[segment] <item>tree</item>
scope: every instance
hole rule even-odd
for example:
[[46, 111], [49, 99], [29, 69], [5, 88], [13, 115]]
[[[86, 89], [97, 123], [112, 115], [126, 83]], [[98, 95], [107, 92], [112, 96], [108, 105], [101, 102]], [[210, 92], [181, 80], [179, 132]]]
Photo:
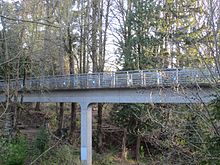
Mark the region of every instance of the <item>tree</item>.
[[138, 162], [140, 154], [141, 141], [142, 137], [148, 132], [152, 131], [153, 127], [155, 130], [156, 128], [157, 127], [153, 126], [153, 121], [151, 121], [151, 119], [147, 117], [148, 115], [148, 110], [145, 109], [149, 109], [151, 108], [147, 106], [142, 104], [125, 104], [123, 105], [116, 105], [117, 110], [111, 112], [111, 121], [116, 124], [116, 126], [120, 127], [120, 128], [124, 129], [123, 144], [122, 150], [124, 151], [122, 154], [124, 159], [125, 159], [126, 143], [130, 135], [131, 136], [135, 136], [136, 140], [136, 146], [135, 157]]
[[[20, 88], [20, 82], [19, 80], [21, 73], [20, 67], [24, 64], [21, 63], [23, 58], [22, 43], [22, 42], [24, 35], [24, 26], [13, 22], [3, 17], [3, 16], [10, 15], [10, 14], [15, 15], [19, 13], [19, 10], [11, 10], [11, 8], [14, 4], [7, 3], [3, 1], [1, 1], [1, 22], [2, 28], [0, 38], [1, 36], [1, 48], [0, 50], [3, 56], [1, 56], [1, 60], [2, 64], [0, 70], [1, 68], [1, 76], [7, 83], [7, 85], [5, 93], [7, 100], [6, 98], [5, 118], [6, 118], [5, 123], [5, 131], [6, 135], [10, 138], [15, 131], [16, 130], [17, 120], [18, 111], [17, 104], [18, 106], [18, 101], [17, 94], [18, 96], [18, 91]], [[9, 85], [11, 82], [10, 78], [11, 79], [15, 79], [14, 90], [10, 89], [11, 85]]]
[[[128, 70], [156, 68], [166, 68], [187, 67], [191, 66], [195, 67], [202, 66], [202, 62], [198, 57], [199, 51], [195, 48], [197, 47], [201, 48], [202, 40], [206, 37], [207, 33], [204, 33], [205, 27], [203, 24], [199, 24], [199, 17], [204, 13], [202, 10], [203, 5], [190, 0], [184, 1], [163, 1], [161, 4], [154, 0], [147, 0], [129, 1], [125, 2], [117, 1], [116, 4], [118, 10], [114, 12], [119, 24], [117, 31], [117, 44], [119, 47], [120, 62], [123, 70]], [[127, 120], [132, 113], [132, 112], [125, 113], [125, 110], [113, 117], [117, 119], [117, 115], [123, 122]], [[187, 122], [196, 122], [195, 126], [196, 132], [200, 132], [198, 127], [196, 127], [197, 121], [192, 121], [193, 117]], [[169, 120], [170, 113], [167, 113], [167, 120]], [[139, 140], [137, 139], [136, 147], [139, 145]], [[189, 128], [185, 128], [180, 130], [186, 131]], [[164, 107], [157, 105], [158, 109]], [[202, 57], [207, 58], [206, 53]], [[130, 105], [122, 105], [124, 106], [128, 108]], [[130, 109], [135, 109], [134, 107], [130, 106]], [[163, 132], [162, 130], [168, 130], [165, 128], [160, 130]], [[196, 136], [196, 140], [199, 140], [198, 136]], [[138, 158], [138, 152], [135, 157]], [[177, 120], [181, 117], [178, 116], [176, 120]], [[154, 122], [151, 126], [155, 126]], [[188, 134], [187, 137], [192, 138]], [[193, 159], [189, 153], [191, 159], [189, 161]], [[139, 114], [134, 112], [137, 116]], [[177, 151], [181, 153], [182, 155], [182, 151]], [[179, 137], [178, 133], [175, 134]]]

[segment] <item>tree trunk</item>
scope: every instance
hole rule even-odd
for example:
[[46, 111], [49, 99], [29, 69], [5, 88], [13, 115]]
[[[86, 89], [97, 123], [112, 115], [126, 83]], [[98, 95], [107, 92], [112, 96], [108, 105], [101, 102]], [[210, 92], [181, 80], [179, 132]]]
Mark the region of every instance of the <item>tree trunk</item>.
[[125, 160], [127, 159], [127, 150], [126, 146], [127, 138], [127, 131], [125, 128], [123, 132], [122, 146], [122, 159]]
[[64, 102], [60, 103], [60, 110], [58, 120], [58, 125], [57, 134], [60, 138], [62, 135], [62, 131], [64, 120], [64, 103], [62, 103]]
[[13, 118], [11, 112], [12, 111], [11, 108], [12, 108], [10, 104], [10, 102], [5, 104], [9, 104], [8, 107], [6, 105], [7, 109], [5, 116], [4, 129], [4, 136], [8, 138], [9, 142], [11, 140], [12, 136], [13, 124], [12, 122]]
[[83, 45], [83, 65], [82, 63], [83, 67], [82, 72], [85, 73], [88, 71], [88, 57], [89, 43], [88, 45], [89, 37], [89, 30], [90, 14], [89, 16], [90, 12], [90, 0], [87, 0], [87, 4], [86, 9], [84, 20], [84, 34], [82, 43]]
[[[6, 100], [6, 104], [5, 109], [6, 107], [6, 113], [4, 125], [4, 133], [6, 137], [10, 140], [12, 136], [13, 124], [12, 116], [13, 114], [11, 106], [10, 93], [10, 89], [9, 85], [10, 81], [10, 67], [8, 62], [5, 66], [4, 71], [5, 69], [5, 80], [7, 83], [7, 87], [5, 92], [6, 94], [7, 99]], [[4, 58], [5, 61], [7, 61], [9, 60], [8, 43], [6, 35], [6, 25], [5, 21], [2, 16], [1, 18], [2, 32], [2, 44], [1, 46], [2, 50], [2, 54]], [[2, 10], [1, 13], [3, 15], [4, 10]]]
[[71, 118], [70, 133], [70, 138], [72, 138], [74, 134], [74, 132], [76, 129], [76, 108], [77, 104], [75, 103], [71, 103]]
[[40, 102], [36, 102], [35, 111], [40, 111], [42, 109], [40, 108], [41, 106]]
[[[74, 61], [72, 47], [72, 38], [71, 36], [69, 26], [67, 29], [68, 40], [68, 44], [69, 52], [68, 50], [69, 60], [69, 67], [70, 67], [69, 71], [70, 75], [71, 75], [75, 74]], [[71, 103], [71, 117], [70, 132], [70, 138], [72, 137], [76, 128], [76, 103]]]
[[141, 137], [139, 134], [137, 137], [136, 146], [136, 151], [135, 156], [137, 163], [139, 161], [140, 157], [140, 149]]
[[[104, 61], [102, 61], [103, 51], [103, 32], [102, 28], [103, 24], [102, 22], [103, 18], [103, 0], [101, 0], [100, 2], [99, 0], [98, 11], [99, 15], [98, 16], [98, 25], [99, 31], [96, 32], [99, 32], [99, 46], [98, 44], [99, 49], [99, 53], [97, 59], [99, 60], [97, 64], [96, 68], [98, 72], [102, 72], [104, 68], [102, 68]], [[97, 152], [101, 154], [102, 152], [102, 145], [103, 147], [102, 138], [102, 112], [103, 104], [98, 104], [98, 113], [97, 130]]]
[[101, 154], [102, 152], [103, 143], [102, 138], [103, 138], [102, 133], [103, 135], [102, 130], [102, 116], [103, 104], [100, 104], [99, 102], [98, 107], [98, 116], [97, 131], [97, 152]]
[[17, 124], [18, 108], [18, 92], [20, 84], [19, 81], [19, 70], [20, 64], [20, 60], [18, 57], [18, 60], [16, 64], [16, 75], [15, 82], [16, 80], [16, 85], [14, 93], [14, 98], [11, 111], [12, 115], [12, 121], [13, 131], [16, 131], [17, 129]]
[[80, 37], [79, 44], [80, 44], [78, 53], [79, 55], [79, 73], [82, 73], [83, 71], [84, 52], [84, 48], [83, 43], [85, 36], [85, 27], [84, 16], [85, 18], [84, 14], [85, 16], [84, 5], [84, 0], [81, 0], [81, 1], [80, 5], [78, 7], [78, 10], [80, 10], [80, 6], [81, 5], [81, 13], [82, 11], [80, 18]]
[[99, 12], [98, 10], [99, 0], [93, 0], [92, 3], [92, 32], [91, 36], [92, 42], [91, 50], [92, 54], [91, 55], [93, 67], [93, 73], [97, 72], [98, 70], [98, 66], [97, 49], [97, 40], [98, 24], [98, 12]]

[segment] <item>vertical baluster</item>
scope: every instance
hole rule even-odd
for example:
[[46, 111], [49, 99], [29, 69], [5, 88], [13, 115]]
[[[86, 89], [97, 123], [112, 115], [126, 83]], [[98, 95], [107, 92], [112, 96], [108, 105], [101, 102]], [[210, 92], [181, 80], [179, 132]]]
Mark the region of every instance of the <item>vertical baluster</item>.
[[82, 79], [83, 88], [87, 88], [86, 82], [87, 76], [85, 74]]
[[53, 78], [54, 77], [50, 77], [49, 79], [48, 77], [48, 89], [51, 89], [51, 82]]
[[129, 73], [129, 86], [133, 86], [133, 74], [135, 73]]
[[35, 83], [37, 82], [37, 78], [31, 78], [31, 83], [30, 90], [33, 90], [35, 87]]
[[[31, 90], [34, 88], [34, 82], [36, 83], [36, 79], [37, 78], [28, 78], [29, 80], [29, 86], [27, 87], [30, 91]], [[34, 80], [35, 80], [35, 81], [34, 81]]]
[[160, 85], [160, 74], [158, 70], [156, 71], [157, 77], [157, 85]]
[[70, 84], [72, 84], [72, 88], [75, 89], [75, 83], [76, 79], [75, 75], [76, 74], [72, 75], [71, 76], [72, 83]]
[[54, 88], [55, 85], [54, 81], [54, 77], [52, 77], [49, 81], [49, 87], [50, 89], [54, 89], [55, 87]]
[[88, 78], [87, 77], [87, 73], [86, 75], [84, 74], [82, 75], [81, 73], [79, 76], [79, 81], [80, 85], [79, 85], [81, 89], [83, 89], [85, 85], [87, 88], [86, 83], [84, 86], [83, 81], [84, 77]]
[[197, 68], [195, 73], [196, 73], [195, 79], [195, 83], [199, 82], [198, 81], [198, 77], [199, 77]]
[[176, 69], [176, 84], [178, 84], [179, 80], [179, 72], [177, 67]]
[[74, 75], [76, 74], [72, 75], [72, 79], [73, 78], [72, 80], [73, 82], [72, 81], [73, 89], [77, 88], [76, 87], [75, 83], [76, 81], [76, 75]]
[[74, 79], [73, 80], [73, 88], [76, 89], [77, 89], [77, 84], [78, 78], [77, 80], [77, 75], [73, 75]]
[[4, 82], [0, 81], [0, 89], [3, 90], [4, 89], [3, 86]]
[[55, 76], [54, 79], [55, 88], [58, 89], [59, 85], [58, 78], [59, 77]]
[[76, 83], [76, 87], [78, 90], [79, 86], [79, 82], [80, 84], [79, 80], [80, 82], [79, 75], [75, 76], [77, 77], [76, 80], [77, 80]]
[[41, 88], [42, 81], [43, 77], [41, 76], [40, 75], [39, 84], [39, 88]]
[[59, 75], [57, 78], [58, 86], [58, 88], [61, 88], [62, 86], [61, 81]]
[[129, 85], [129, 75], [128, 71], [126, 72], [127, 78], [127, 88]]
[[141, 76], [141, 86], [144, 86], [144, 77], [143, 70], [141, 70], [140, 74], [141, 74], [140, 78]]
[[209, 77], [208, 80], [209, 83], [212, 83], [212, 70], [210, 69], [211, 70], [208, 69], [207, 71], [209, 76], [207, 77]]
[[98, 75], [98, 88], [101, 88], [101, 79], [100, 81], [101, 77], [99, 72]]
[[113, 87], [115, 87], [116, 83], [116, 77], [115, 72], [112, 72], [113, 79], [112, 86]]
[[196, 70], [194, 68], [192, 71], [191, 69], [189, 76], [190, 74], [191, 78], [192, 82], [190, 82], [194, 84], [196, 81]]

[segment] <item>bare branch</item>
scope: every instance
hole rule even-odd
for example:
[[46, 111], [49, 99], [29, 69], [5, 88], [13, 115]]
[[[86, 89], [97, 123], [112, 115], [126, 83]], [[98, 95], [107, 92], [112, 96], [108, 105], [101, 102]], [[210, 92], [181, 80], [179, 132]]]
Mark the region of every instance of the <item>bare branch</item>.
[[19, 22], [23, 22], [27, 23], [38, 24], [46, 26], [48, 26], [56, 28], [60, 28], [60, 27], [53, 24], [49, 24], [41, 22], [28, 20], [20, 19], [19, 19], [8, 17], [1, 15], [0, 16], [0, 17], [5, 19]]

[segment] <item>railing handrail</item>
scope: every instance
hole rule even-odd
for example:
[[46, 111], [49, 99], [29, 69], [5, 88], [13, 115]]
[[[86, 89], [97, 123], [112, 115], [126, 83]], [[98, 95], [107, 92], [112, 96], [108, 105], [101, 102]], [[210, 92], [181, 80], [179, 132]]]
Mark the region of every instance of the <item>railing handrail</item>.
[[[183, 84], [189, 84], [195, 81], [202, 83], [206, 79], [209, 81], [205, 83], [211, 83], [210, 79], [213, 74], [213, 72], [217, 79], [220, 76], [216, 75], [216, 69], [212, 68], [211, 70], [200, 68], [165, 68], [163, 69], [156, 69], [140, 70], [118, 71], [101, 72], [91, 73], [74, 74], [64, 75], [52, 75], [40, 77], [28, 77], [25, 81], [29, 86], [34, 87], [29, 84], [32, 83], [40, 83], [40, 86], [46, 87], [50, 83], [55, 83], [54, 86], [58, 86], [67, 84], [68, 87], [73, 86], [77, 86], [77, 88], [95, 88], [93, 87], [102, 88], [103, 86], [111, 88], [117, 86], [121, 87], [142, 86], [157, 85], [166, 84], [164, 85], [178, 84], [176, 83]], [[24, 81], [21, 77], [20, 79], [11, 79], [12, 85], [19, 81], [20, 85]], [[5, 83], [5, 80], [1, 80], [0, 84], [2, 87]], [[92, 85], [91, 83], [92, 80]]]
[[[149, 73], [153, 72], [162, 71], [170, 72], [178, 70], [179, 71], [184, 71], [182, 70], [187, 71], [187, 70], [190, 71], [197, 71], [195, 70], [200, 71], [205, 70], [210, 71], [206, 68], [192, 68], [189, 67], [185, 68], [163, 68], [153, 69], [137, 70], [131, 70], [123, 71], [125, 70], [117, 71], [106, 71], [102, 72], [86, 73], [79, 73], [73, 74], [57, 75], [53, 75], [39, 76], [35, 76], [27, 77], [28, 80], [33, 79], [39, 79], [55, 77], [60, 77], [77, 76], [91, 75], [106, 74], [116, 74], [127, 73], [144, 72], [151, 72]], [[17, 79], [10, 79], [11, 81], [15, 81]], [[18, 80], [23, 80], [23, 78], [19, 78]], [[4, 80], [0, 80], [0, 82], [4, 82]], [[211, 69], [214, 70], [214, 69], [215, 68]]]

